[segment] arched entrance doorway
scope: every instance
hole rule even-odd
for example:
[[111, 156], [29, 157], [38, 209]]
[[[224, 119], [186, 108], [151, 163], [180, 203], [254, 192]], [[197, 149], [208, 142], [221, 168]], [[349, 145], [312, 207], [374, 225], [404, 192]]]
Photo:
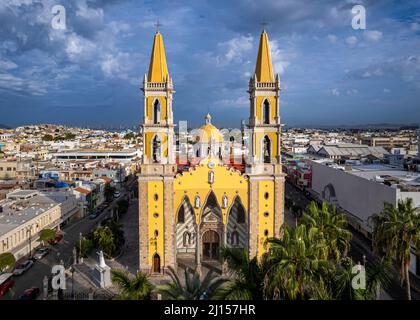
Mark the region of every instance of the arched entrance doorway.
[[207, 230], [203, 235], [202, 240], [203, 256], [203, 260], [217, 260], [219, 259], [220, 239], [220, 238], [217, 232], [213, 230]]
[[161, 271], [161, 265], [160, 256], [156, 253], [155, 255], [154, 253], [153, 260], [153, 272], [156, 273], [160, 273]]

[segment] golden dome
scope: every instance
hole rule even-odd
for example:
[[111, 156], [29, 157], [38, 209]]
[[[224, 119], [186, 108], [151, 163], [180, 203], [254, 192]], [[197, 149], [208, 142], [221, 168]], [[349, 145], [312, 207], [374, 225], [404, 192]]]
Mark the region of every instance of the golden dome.
[[218, 129], [213, 125], [211, 123], [211, 118], [210, 114], [207, 114], [205, 118], [206, 122], [206, 124], [201, 127], [200, 126], [199, 132], [197, 138], [197, 142], [210, 144], [211, 142], [214, 143], [222, 143], [223, 141], [223, 136], [219, 129]]

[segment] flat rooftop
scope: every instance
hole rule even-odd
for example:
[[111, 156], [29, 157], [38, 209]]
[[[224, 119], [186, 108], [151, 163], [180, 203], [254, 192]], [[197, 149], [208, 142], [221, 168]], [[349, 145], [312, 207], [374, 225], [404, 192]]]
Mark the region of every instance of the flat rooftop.
[[420, 192], [420, 173], [406, 171], [389, 165], [381, 164], [372, 164], [350, 165], [338, 165], [333, 163], [333, 161], [326, 159], [313, 161], [325, 165], [331, 164], [330, 168], [340, 169], [348, 173], [371, 181], [375, 181], [379, 183], [384, 183], [390, 185], [395, 185], [403, 191], [407, 191]]
[[[59, 205], [68, 199], [70, 194], [63, 192], [43, 192], [28, 199], [22, 200], [6, 199], [0, 201], [0, 205], [3, 209], [0, 215], [0, 236], [21, 225], [35, 218], [41, 214]], [[33, 192], [33, 190], [19, 190], [20, 193]]]

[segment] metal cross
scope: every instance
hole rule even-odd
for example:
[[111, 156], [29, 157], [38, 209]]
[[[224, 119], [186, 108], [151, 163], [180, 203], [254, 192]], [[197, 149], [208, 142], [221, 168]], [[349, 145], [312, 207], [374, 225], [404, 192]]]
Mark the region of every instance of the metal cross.
[[162, 25], [162, 23], [161, 25], [158, 18], [157, 21], [155, 25], [156, 29], [156, 32], [159, 32], [159, 27], [163, 26]]
[[265, 19], [265, 17], [260, 24], [261, 25], [263, 26], [263, 30], [265, 30], [267, 25], [268, 25], [268, 23]]

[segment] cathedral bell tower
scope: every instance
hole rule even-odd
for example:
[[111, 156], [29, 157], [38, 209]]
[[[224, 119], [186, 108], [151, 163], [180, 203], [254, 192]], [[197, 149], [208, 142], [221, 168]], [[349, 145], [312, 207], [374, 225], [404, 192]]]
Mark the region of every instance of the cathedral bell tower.
[[267, 32], [263, 30], [260, 39], [255, 71], [249, 82], [250, 115], [248, 126], [249, 132], [248, 159], [245, 173], [249, 176], [250, 230], [250, 254], [260, 256], [267, 250], [264, 245], [267, 238], [280, 236], [280, 228], [283, 222], [284, 190], [284, 174], [282, 173], [280, 140], [281, 132], [279, 109], [280, 77], [274, 74]]
[[138, 176], [139, 184], [139, 200], [140, 270], [149, 273], [161, 273], [167, 265], [174, 266], [174, 257], [173, 250], [174, 244], [172, 211], [173, 213], [173, 181], [177, 171], [175, 155], [174, 130], [172, 103], [174, 90], [173, 83], [168, 71], [164, 47], [163, 38], [160, 32], [155, 33], [148, 73], [144, 77], [142, 90], [144, 94], [144, 117], [140, 129], [143, 139], [143, 155]]

